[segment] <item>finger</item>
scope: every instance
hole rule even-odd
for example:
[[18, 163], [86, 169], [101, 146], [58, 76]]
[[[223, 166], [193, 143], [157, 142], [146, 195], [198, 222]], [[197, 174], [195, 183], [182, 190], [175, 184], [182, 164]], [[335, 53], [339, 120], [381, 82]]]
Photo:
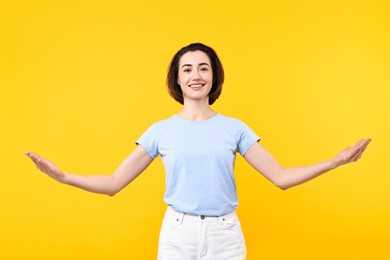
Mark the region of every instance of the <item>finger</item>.
[[345, 154], [344, 155], [344, 159], [346, 163], [356, 161], [357, 157], [358, 158], [360, 150], [364, 147], [365, 141], [366, 140], [362, 139], [358, 141], [358, 142], [344, 150]]
[[353, 147], [355, 148], [356, 147], [358, 149], [360, 149], [363, 145], [364, 147], [365, 141], [366, 140], [362, 139], [358, 141]]
[[344, 150], [345, 152], [344, 160], [346, 160], [348, 162], [352, 161], [361, 148], [362, 142], [362, 140], [360, 140], [360, 141]]
[[359, 152], [357, 153], [351, 158], [351, 162], [355, 162], [360, 159], [361, 155], [361, 153]]
[[42, 163], [38, 160], [40, 159], [35, 158], [31, 158], [34, 163], [38, 165], [39, 165]]
[[367, 139], [363, 141], [359, 146], [359, 152], [363, 152], [367, 147], [370, 141], [371, 140]]
[[31, 153], [30, 151], [29, 156], [31, 158], [38, 159], [42, 158], [42, 157], [35, 153]]
[[36, 154], [29, 152], [25, 154], [29, 157], [29, 158], [35, 162], [37, 160], [39, 156], [36, 155]]
[[44, 159], [40, 158], [35, 158], [33, 157], [31, 158], [38, 168], [43, 171], [46, 167], [47, 169]]
[[38, 162], [35, 163], [35, 164], [38, 169], [43, 172], [45, 172], [44, 168], [42, 164]]
[[362, 147], [358, 150], [356, 152], [353, 156], [352, 159], [352, 161], [358, 161], [356, 160], [360, 159], [361, 156], [364, 150], [364, 146]]
[[360, 148], [353, 157], [352, 160], [355, 161], [359, 160], [363, 154], [371, 140], [372, 139], [366, 139], [363, 144], [362, 144]]
[[366, 139], [366, 141], [362, 150], [362, 153], [366, 150], [371, 141], [371, 139]]
[[24, 153], [33, 161], [37, 169], [38, 169], [42, 172], [49, 175], [50, 177], [50, 170], [45, 159], [41, 157], [37, 154], [30, 152], [28, 152]]
[[32, 153], [30, 152], [25, 152], [25, 155], [31, 159], [32, 159]]
[[37, 154], [33, 153], [29, 152], [31, 153], [28, 153], [29, 158], [36, 164], [40, 164], [45, 163], [45, 159], [41, 157]]
[[37, 163], [35, 165], [37, 169], [38, 169], [43, 172], [44, 172], [44, 171], [41, 165]]
[[30, 158], [36, 166], [37, 164], [38, 166], [38, 161], [36, 159], [32, 158]]
[[352, 145], [352, 149], [355, 153], [361, 150], [366, 144], [366, 140], [362, 139], [363, 140], [359, 140], [353, 147]]
[[38, 161], [38, 162], [41, 168], [45, 173], [49, 174], [51, 172], [50, 168], [46, 162], [46, 161], [41, 159], [39, 160]]

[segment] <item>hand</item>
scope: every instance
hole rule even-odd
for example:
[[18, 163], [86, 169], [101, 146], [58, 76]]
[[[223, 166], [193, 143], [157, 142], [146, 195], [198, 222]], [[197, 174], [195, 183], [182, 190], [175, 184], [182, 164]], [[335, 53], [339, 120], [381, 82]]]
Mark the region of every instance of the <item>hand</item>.
[[55, 164], [48, 160], [44, 158], [43, 158], [37, 154], [29, 152], [24, 153], [33, 161], [38, 169], [46, 174], [50, 177], [62, 183], [64, 180], [65, 175], [62, 171], [57, 168]]
[[371, 140], [370, 138], [366, 138], [368, 139], [363, 139], [359, 141], [354, 145], [347, 148], [342, 151], [335, 157], [332, 160], [334, 164], [334, 168], [338, 167], [339, 166], [359, 160], [366, 149]]

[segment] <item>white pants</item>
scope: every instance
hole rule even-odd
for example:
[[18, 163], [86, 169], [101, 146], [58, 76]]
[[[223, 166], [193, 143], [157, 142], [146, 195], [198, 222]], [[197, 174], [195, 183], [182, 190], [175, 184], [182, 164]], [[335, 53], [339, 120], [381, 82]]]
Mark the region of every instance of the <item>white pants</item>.
[[172, 207], [168, 207], [162, 224], [159, 241], [158, 256], [158, 260], [242, 260], [246, 260], [246, 247], [244, 238], [239, 220], [235, 212], [219, 217], [209, 217], [189, 215], [175, 211]]

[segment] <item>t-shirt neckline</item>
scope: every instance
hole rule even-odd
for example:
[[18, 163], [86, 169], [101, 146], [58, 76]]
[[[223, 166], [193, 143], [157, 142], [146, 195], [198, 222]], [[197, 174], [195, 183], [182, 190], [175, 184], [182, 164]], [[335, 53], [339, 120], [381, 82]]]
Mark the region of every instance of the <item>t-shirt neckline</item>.
[[212, 121], [220, 116], [219, 112], [218, 114], [217, 112], [215, 115], [207, 119], [198, 121], [194, 121], [192, 120], [186, 119], [182, 117], [177, 114], [176, 114], [173, 116], [174, 118], [184, 122], [192, 123], [193, 124], [206, 123]]

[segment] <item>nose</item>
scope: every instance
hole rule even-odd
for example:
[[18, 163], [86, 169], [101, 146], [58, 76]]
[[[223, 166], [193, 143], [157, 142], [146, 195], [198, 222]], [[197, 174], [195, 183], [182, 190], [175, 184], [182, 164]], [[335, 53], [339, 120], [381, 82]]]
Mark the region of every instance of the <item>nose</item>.
[[202, 78], [200, 72], [197, 70], [195, 70], [193, 75], [193, 79], [196, 80], [201, 80]]

